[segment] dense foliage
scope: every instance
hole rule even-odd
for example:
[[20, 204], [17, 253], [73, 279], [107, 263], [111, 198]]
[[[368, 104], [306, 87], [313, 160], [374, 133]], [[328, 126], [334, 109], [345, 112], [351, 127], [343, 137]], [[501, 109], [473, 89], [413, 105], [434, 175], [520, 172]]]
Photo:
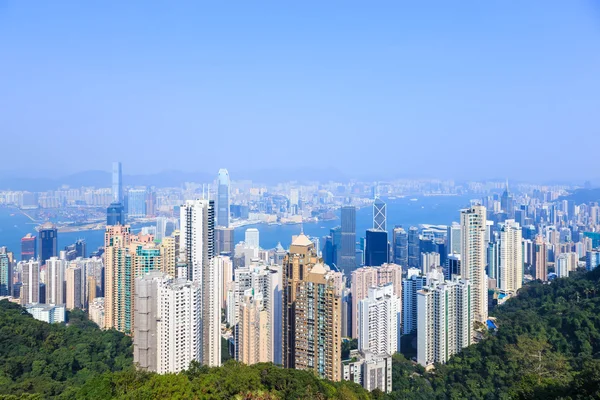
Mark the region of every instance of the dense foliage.
[[[82, 313], [72, 313], [69, 326], [50, 325], [35, 321], [19, 307], [6, 302], [0, 302], [0, 398], [39, 398], [108, 399], [112, 398], [135, 399], [231, 399], [476, 399], [577, 399], [600, 398], [600, 268], [590, 273], [576, 273], [574, 277], [556, 280], [550, 284], [533, 283], [522, 289], [519, 296], [493, 311], [500, 330], [490, 333], [487, 338], [429, 372], [398, 354], [394, 356], [393, 379], [394, 392], [390, 394], [368, 393], [357, 385], [347, 382], [335, 383], [318, 379], [309, 372], [282, 369], [270, 364], [245, 366], [230, 360], [222, 368], [207, 368], [195, 364], [183, 374], [161, 375], [136, 371], [132, 365], [130, 339], [114, 331], [101, 331], [88, 322]], [[354, 347], [354, 343], [347, 342], [345, 352]]]

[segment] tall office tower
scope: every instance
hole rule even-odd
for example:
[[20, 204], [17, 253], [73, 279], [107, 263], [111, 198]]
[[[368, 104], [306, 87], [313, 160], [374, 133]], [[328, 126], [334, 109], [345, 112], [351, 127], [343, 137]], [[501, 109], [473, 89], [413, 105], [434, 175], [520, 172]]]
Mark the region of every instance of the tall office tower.
[[269, 355], [269, 343], [263, 339], [269, 335], [268, 312], [264, 306], [262, 293], [255, 294], [251, 288], [245, 291], [244, 299], [239, 303], [239, 319], [237, 331], [238, 336], [236, 342], [239, 348], [235, 350], [238, 355], [238, 360], [246, 365], [250, 365], [262, 362], [270, 362]]
[[232, 287], [234, 281], [233, 276], [233, 264], [231, 258], [227, 256], [216, 256], [215, 259], [216, 268], [220, 269], [221, 281], [221, 308], [225, 309], [227, 306], [227, 296], [228, 290]]
[[77, 257], [86, 258], [87, 256], [87, 248], [85, 239], [77, 239], [75, 243], [74, 242]]
[[29, 233], [21, 239], [21, 261], [27, 261], [33, 258], [33, 259], [37, 258], [37, 237]]
[[131, 241], [130, 228], [128, 225], [116, 225], [112, 226], [107, 226], [105, 233], [105, 291], [104, 295], [105, 299], [105, 328], [109, 329], [113, 328], [121, 332], [132, 333], [131, 316], [133, 310], [132, 305], [134, 288], [132, 286], [133, 272], [131, 266], [131, 259], [129, 254], [128, 247]]
[[294, 188], [293, 188], [291, 189], [290, 190], [290, 195], [289, 199], [290, 205], [290, 211], [293, 215], [297, 215], [299, 213], [300, 209], [300, 193], [298, 189]]
[[71, 310], [75, 308], [83, 309], [82, 297], [84, 297], [83, 290], [84, 292], [84, 286], [82, 286], [82, 271], [80, 267], [72, 266], [66, 269], [66, 306], [67, 310]]
[[283, 261], [287, 253], [285, 250], [282, 246], [280, 242], [278, 242], [273, 255], [274, 257], [274, 261], [273, 259], [274, 264], [281, 266], [283, 265]]
[[387, 231], [386, 218], [386, 203], [378, 197], [376, 197], [373, 203], [373, 229], [378, 230]]
[[217, 227], [215, 230], [215, 243], [216, 249], [215, 254], [219, 255], [225, 253], [233, 257], [234, 249], [234, 229], [232, 228]]
[[[378, 268], [370, 267], [362, 267], [352, 272], [351, 279], [352, 304], [351, 311], [351, 323], [352, 327], [351, 334], [352, 338], [358, 338], [359, 331], [358, 324], [358, 305], [361, 300], [367, 298], [369, 288], [375, 286], [382, 286], [391, 283], [393, 288], [394, 293], [397, 299], [402, 299], [402, 267], [395, 264], [385, 264]], [[401, 312], [402, 305], [400, 300], [398, 300], [397, 311]]]
[[113, 162], [112, 167], [112, 203], [121, 203], [122, 205], [123, 199], [122, 173], [122, 167], [121, 162]]
[[420, 241], [418, 228], [413, 226], [409, 228], [408, 235], [408, 268], [419, 268], [420, 264]]
[[501, 198], [501, 209], [506, 213], [507, 217], [507, 219], [514, 219], [514, 201], [513, 197], [509, 192], [508, 186], [508, 182], [507, 180], [505, 190], [502, 195]]
[[40, 302], [39, 294], [40, 288], [40, 281], [39, 277], [40, 269], [40, 262], [35, 260], [31, 259], [28, 261], [21, 261], [19, 264], [18, 269], [22, 271], [22, 286], [20, 292], [20, 304], [23, 305]]
[[460, 254], [461, 248], [461, 228], [460, 224], [454, 222], [449, 226], [447, 228], [447, 250], [448, 254]]
[[343, 206], [341, 209], [341, 235], [339, 243], [334, 239], [334, 244], [340, 243], [337, 264], [340, 271], [349, 276], [352, 270], [356, 269], [356, 255], [355, 251], [356, 247], [356, 208], [353, 206]]
[[176, 230], [176, 234], [163, 238], [160, 246], [160, 250], [162, 266], [162, 271], [167, 274], [173, 278], [176, 278], [176, 271], [177, 259], [179, 236]]
[[41, 226], [39, 232], [40, 257], [40, 261], [43, 266], [50, 257], [58, 256], [57, 228], [50, 222], [47, 222]]
[[187, 280], [209, 282], [205, 279], [210, 271], [210, 264], [214, 255], [214, 202], [207, 200], [189, 200], [180, 208], [181, 242], [181, 249], [184, 253], [188, 265]]
[[461, 278], [468, 279], [471, 285], [471, 305], [473, 312], [473, 321], [485, 324], [488, 316], [488, 290], [487, 277], [485, 272], [486, 262], [486, 245], [485, 241], [486, 233], [486, 210], [484, 206], [478, 205], [474, 205], [467, 209], [461, 210]]
[[248, 247], [259, 248], [260, 248], [259, 237], [259, 230], [255, 228], [250, 228], [245, 231], [245, 242]]
[[440, 266], [440, 254], [435, 252], [428, 252], [426, 253], [421, 253], [421, 269], [423, 274], [425, 275], [434, 269]]
[[453, 355], [459, 352], [472, 343], [472, 323], [470, 310], [471, 286], [470, 281], [457, 278], [453, 280], [424, 287], [417, 293], [417, 312], [418, 316], [417, 329], [417, 361], [424, 366], [428, 366], [434, 363], [445, 363]]
[[522, 287], [524, 266], [523, 262], [522, 239], [522, 232], [519, 224], [512, 220], [507, 220], [501, 229], [500, 236], [500, 261], [497, 276], [497, 285], [500, 290], [506, 293], [516, 293]]
[[65, 304], [65, 295], [64, 291], [65, 281], [65, 277], [66, 261], [58, 258], [59, 257], [51, 257], [46, 263], [46, 304]]
[[342, 262], [342, 256], [341, 258], [342, 250], [342, 234], [341, 225], [330, 229], [330, 235], [332, 239], [332, 251], [333, 261], [331, 265], [335, 264], [339, 269]]
[[217, 182], [217, 190], [216, 213], [216, 226], [228, 228], [230, 221], [230, 178], [227, 169], [220, 169], [218, 173]]
[[392, 355], [396, 353], [398, 349], [399, 327], [398, 322], [398, 308], [399, 302], [394, 291], [393, 284], [390, 283], [385, 285], [376, 287], [370, 287], [367, 298], [360, 300], [358, 310], [358, 324], [359, 328], [358, 347], [360, 351], [373, 353], [379, 355]]
[[416, 269], [412, 269], [416, 274], [412, 274], [402, 281], [402, 334], [405, 335], [415, 332], [417, 328], [417, 292], [426, 286], [427, 280], [426, 276], [420, 274], [420, 270]]
[[122, 203], [111, 203], [107, 209], [107, 226], [120, 225], [125, 225], [125, 215], [124, 208]]
[[0, 248], [0, 297], [5, 296], [12, 296], [12, 271], [13, 261], [6, 250], [4, 248]]
[[501, 254], [500, 247], [500, 241], [499, 237], [496, 232], [496, 236], [498, 236], [498, 240], [490, 241], [487, 247], [487, 268], [488, 278], [497, 282], [500, 265], [501, 260], [500, 259]]
[[282, 335], [283, 365], [287, 368], [305, 369], [314, 370], [320, 377], [339, 382], [341, 378], [341, 285], [342, 277], [341, 273], [331, 271], [327, 265], [319, 264], [314, 245], [305, 235], [301, 234], [295, 238], [284, 261], [283, 272], [283, 302]]
[[368, 229], [366, 233], [365, 266], [380, 266], [388, 262], [389, 251], [387, 231]]
[[188, 266], [187, 273], [187, 279], [196, 282], [201, 282], [202, 301], [201, 306], [201, 321], [202, 339], [200, 350], [202, 364], [209, 366], [219, 366], [221, 362], [221, 340], [220, 331], [222, 294], [220, 293], [221, 287], [221, 272], [214, 262], [214, 202], [210, 200], [188, 200], [185, 205], [181, 206], [181, 240], [182, 246]]
[[547, 246], [542, 236], [538, 234], [535, 239], [534, 248], [535, 250], [533, 256], [534, 260], [533, 264], [535, 267], [535, 278], [542, 281], [547, 281], [548, 279], [547, 251]]
[[146, 189], [129, 189], [128, 194], [128, 216], [131, 218], [142, 218], [146, 216]]
[[188, 368], [191, 361], [195, 360], [201, 362], [201, 345], [202, 341], [201, 322], [201, 293], [200, 282], [191, 282], [184, 279], [175, 279], [156, 271], [135, 279], [135, 312], [134, 361], [142, 370], [160, 373], [176, 373]]
[[404, 268], [408, 268], [408, 234], [404, 229], [400, 227], [396, 227], [393, 231], [393, 235], [392, 239], [393, 245], [393, 258], [394, 263], [400, 265]]
[[444, 269], [444, 276], [446, 280], [451, 280], [453, 275], [461, 275], [461, 258], [460, 254], [452, 254], [447, 257]]

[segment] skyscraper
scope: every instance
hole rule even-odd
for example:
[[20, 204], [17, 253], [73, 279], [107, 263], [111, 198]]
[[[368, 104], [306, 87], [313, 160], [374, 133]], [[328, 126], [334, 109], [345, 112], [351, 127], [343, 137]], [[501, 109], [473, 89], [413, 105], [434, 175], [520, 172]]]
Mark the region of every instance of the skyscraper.
[[118, 203], [123, 204], [123, 198], [122, 175], [122, 167], [121, 162], [113, 162], [112, 167], [112, 193], [113, 203]]
[[516, 293], [522, 287], [523, 277], [523, 257], [522, 232], [519, 224], [512, 220], [507, 220], [501, 229], [500, 234], [500, 260], [497, 274], [497, 285], [500, 290], [506, 293]]
[[396, 227], [393, 231], [393, 236], [392, 240], [393, 244], [394, 263], [400, 265], [404, 268], [408, 268], [408, 234], [404, 229], [400, 227]]
[[116, 203], [112, 202], [107, 209], [107, 226], [120, 225], [125, 225], [125, 215], [124, 208], [122, 203]]
[[184, 279], [174, 279], [167, 275], [155, 271], [137, 278], [135, 284], [135, 330], [133, 355], [134, 361], [142, 370], [160, 373], [176, 373], [188, 368], [192, 360], [202, 362], [200, 349], [202, 341], [201, 320], [201, 293], [200, 282], [191, 282]]
[[373, 229], [378, 230], [387, 231], [386, 222], [386, 203], [378, 197], [376, 197], [373, 203]]
[[330, 270], [328, 266], [319, 263], [313, 243], [302, 233], [295, 238], [284, 261], [283, 292], [283, 345], [283, 364], [285, 368], [306, 369], [313, 370], [320, 377], [335, 381], [341, 380], [341, 273]]
[[65, 304], [65, 292], [64, 294], [65, 277], [66, 261], [57, 257], [51, 257], [46, 263], [46, 304]]
[[51, 257], [58, 256], [58, 250], [57, 229], [51, 222], [47, 222], [41, 226], [39, 232], [40, 257], [40, 261], [43, 265]]
[[534, 260], [533, 264], [535, 267], [535, 278], [544, 282], [548, 280], [547, 250], [547, 246], [546, 243], [541, 235], [537, 235], [535, 239], [534, 248], [535, 250], [533, 254]]
[[239, 303], [239, 319], [237, 331], [238, 337], [236, 341], [238, 348], [236, 352], [238, 355], [238, 360], [246, 365], [250, 365], [262, 362], [269, 362], [269, 342], [264, 340], [269, 334], [269, 326], [268, 313], [263, 302], [263, 296], [261, 292], [255, 293], [251, 288], [245, 291], [244, 299]]
[[471, 305], [473, 312], [473, 321], [485, 324], [488, 316], [488, 293], [487, 276], [485, 272], [486, 264], [486, 207], [479, 205], [474, 205], [467, 209], [461, 210], [461, 277], [470, 281]]
[[221, 314], [221, 303], [222, 299], [220, 270], [214, 262], [214, 219], [215, 215], [214, 202], [210, 200], [188, 200], [180, 209], [181, 216], [180, 220], [181, 230], [181, 247], [187, 263], [187, 279], [201, 284], [202, 299], [201, 304], [201, 321], [202, 339], [200, 350], [202, 364], [209, 366], [219, 366], [221, 362], [221, 338], [220, 334]]
[[37, 237], [29, 233], [21, 239], [21, 261], [27, 261], [33, 258], [33, 259], [37, 258]]
[[368, 229], [366, 233], [365, 265], [375, 267], [380, 266], [388, 262], [389, 250], [387, 234], [387, 231]]
[[[417, 328], [417, 293], [426, 285], [427, 279], [424, 275], [411, 275], [402, 281], [402, 334], [405, 335], [415, 332]], [[416, 273], [421, 272], [416, 269], [415, 268]]]
[[133, 329], [131, 316], [134, 310], [132, 306], [134, 290], [132, 286], [134, 277], [128, 247], [130, 243], [130, 226], [116, 225], [114, 226], [107, 226], [105, 234], [105, 310], [105, 327], [109, 329], [113, 328], [121, 332], [130, 334]]
[[83, 308], [82, 298], [84, 298], [85, 287], [82, 283], [82, 271], [80, 267], [76, 266], [71, 266], [66, 269], [65, 277], [66, 275], [66, 293], [65, 298], [66, 309], [71, 310], [77, 308]]
[[393, 355], [398, 351], [399, 323], [398, 319], [399, 311], [398, 307], [399, 303], [392, 282], [385, 285], [369, 288], [367, 298], [360, 300], [358, 308], [358, 325], [359, 329], [358, 342], [358, 346], [359, 350], [379, 355]]
[[356, 208], [353, 206], [343, 206], [341, 209], [341, 239], [339, 257], [337, 260], [337, 265], [340, 271], [349, 276], [352, 271], [356, 268], [356, 255], [355, 251], [356, 247]]
[[12, 296], [12, 262], [11, 258], [4, 248], [0, 248], [0, 296]]
[[445, 363], [453, 355], [459, 352], [472, 343], [472, 327], [470, 303], [471, 295], [470, 281], [456, 277], [453, 281], [442, 283], [438, 281], [421, 289], [417, 295], [417, 313], [418, 317], [417, 328], [417, 361], [424, 366], [428, 366], [434, 363]]
[[418, 228], [413, 226], [409, 228], [408, 235], [408, 268], [419, 268], [420, 264], [420, 242]]
[[448, 254], [460, 254], [461, 248], [461, 228], [459, 223], [453, 222], [447, 229], [447, 250]]
[[216, 218], [216, 226], [225, 228], [229, 227], [230, 211], [230, 178], [227, 169], [220, 169], [218, 173], [217, 184]]
[[128, 192], [128, 217], [133, 218], [142, 218], [146, 216], [146, 189], [130, 189]]
[[20, 293], [20, 304], [24, 305], [32, 303], [39, 303], [40, 280], [39, 279], [40, 265], [38, 261], [31, 259], [28, 261], [23, 261], [18, 264], [20, 264], [18, 268], [22, 271], [22, 285]]
[[217, 227], [215, 230], [215, 243], [216, 249], [215, 254], [218, 255], [225, 253], [233, 257], [234, 249], [234, 229], [232, 228]]

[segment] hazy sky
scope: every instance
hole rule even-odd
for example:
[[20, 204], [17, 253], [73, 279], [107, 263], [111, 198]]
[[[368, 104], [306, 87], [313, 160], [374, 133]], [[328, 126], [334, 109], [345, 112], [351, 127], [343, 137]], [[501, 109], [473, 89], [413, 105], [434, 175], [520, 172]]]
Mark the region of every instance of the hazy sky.
[[242, 1], [237, 2], [197, 1], [51, 1], [37, 2], [0, 0], [0, 170], [28, 169], [46, 175], [94, 169], [109, 170], [112, 160], [121, 159], [127, 173], [155, 172], [167, 169], [216, 172], [222, 166], [234, 171], [275, 168], [336, 168], [350, 175], [420, 175], [463, 178], [500, 177], [554, 179], [599, 177], [597, 154], [600, 147], [600, 6], [594, 0], [486, 1]]

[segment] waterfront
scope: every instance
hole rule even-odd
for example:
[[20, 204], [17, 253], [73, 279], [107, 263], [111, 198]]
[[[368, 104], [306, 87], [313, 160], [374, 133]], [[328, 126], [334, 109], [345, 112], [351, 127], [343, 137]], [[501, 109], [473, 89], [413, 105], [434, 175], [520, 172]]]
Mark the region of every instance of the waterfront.
[[[460, 209], [468, 206], [471, 197], [455, 196], [418, 196], [416, 201], [406, 198], [398, 198], [387, 202], [387, 228], [391, 231], [395, 225], [401, 225], [406, 228], [413, 225], [424, 224], [449, 224], [453, 221], [458, 221]], [[253, 226], [260, 230], [260, 243], [262, 248], [274, 248], [279, 241], [285, 249], [290, 246], [292, 235], [297, 235], [303, 227], [306, 235], [320, 237], [327, 235], [330, 229], [341, 224], [339, 219], [301, 224], [293, 224], [271, 225], [263, 224], [247, 225], [235, 228], [235, 243], [243, 240], [245, 230]], [[35, 228], [38, 224], [33, 222], [18, 210], [13, 208], [0, 207], [0, 246], [6, 246], [20, 258], [20, 239], [28, 233], [36, 234]], [[104, 235], [104, 230], [84, 230], [73, 232], [58, 232], [58, 244], [59, 250], [81, 238], [86, 239], [88, 253], [103, 245]], [[367, 207], [357, 210], [357, 239], [363, 235], [366, 229], [372, 228], [372, 207]], [[143, 225], [138, 224], [131, 227], [134, 232], [139, 231]]]

